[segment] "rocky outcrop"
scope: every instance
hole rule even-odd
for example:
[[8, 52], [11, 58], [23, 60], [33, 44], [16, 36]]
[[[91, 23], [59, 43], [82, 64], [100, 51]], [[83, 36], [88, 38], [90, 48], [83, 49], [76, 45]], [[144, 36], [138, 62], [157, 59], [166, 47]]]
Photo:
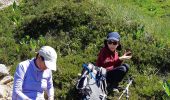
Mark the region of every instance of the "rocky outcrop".
[[3, 76], [10, 74], [9, 73], [9, 72], [6, 66], [2, 64], [0, 64], [0, 77]]
[[13, 4], [14, 1], [16, 1], [17, 5], [19, 0], [0, 0], [0, 10]]
[[11, 100], [12, 94], [13, 79], [13, 77], [9, 74], [9, 70], [8, 69], [5, 65], [1, 64], [0, 65], [0, 100]]

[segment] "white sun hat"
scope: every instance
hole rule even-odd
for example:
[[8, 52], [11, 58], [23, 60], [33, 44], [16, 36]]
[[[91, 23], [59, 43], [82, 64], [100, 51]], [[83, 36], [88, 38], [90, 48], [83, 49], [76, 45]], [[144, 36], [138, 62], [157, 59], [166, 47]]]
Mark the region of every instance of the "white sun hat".
[[56, 71], [56, 67], [57, 67], [56, 63], [57, 59], [57, 54], [54, 48], [53, 48], [49, 46], [43, 46], [43, 48], [42, 46], [38, 52], [40, 56], [44, 57], [44, 61], [46, 66], [48, 69]]

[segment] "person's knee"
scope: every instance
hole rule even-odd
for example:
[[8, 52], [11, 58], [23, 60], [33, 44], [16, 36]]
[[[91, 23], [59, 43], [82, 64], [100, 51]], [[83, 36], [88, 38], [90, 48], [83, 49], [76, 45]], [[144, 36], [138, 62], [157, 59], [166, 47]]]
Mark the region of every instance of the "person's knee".
[[122, 65], [125, 66], [128, 71], [129, 69], [129, 64], [126, 63]]
[[129, 67], [129, 66], [126, 62], [125, 64], [122, 64], [121, 68], [122, 66], [122, 71], [126, 73], [127, 71], [128, 73]]

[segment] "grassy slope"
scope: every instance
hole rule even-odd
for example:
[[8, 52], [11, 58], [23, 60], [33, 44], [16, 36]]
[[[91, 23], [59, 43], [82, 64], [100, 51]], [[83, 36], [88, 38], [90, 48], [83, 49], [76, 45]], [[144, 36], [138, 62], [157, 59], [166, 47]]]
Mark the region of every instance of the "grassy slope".
[[[169, 41], [170, 33], [169, 29], [170, 25], [169, 19], [170, 9], [170, 2], [167, 0], [114, 0], [116, 1], [110, 0], [97, 0], [98, 5], [105, 6], [105, 7], [110, 6], [113, 11], [110, 17], [111, 17], [112, 21], [116, 23], [116, 20], [125, 20], [125, 22], [134, 22], [132, 21], [141, 22], [145, 27], [145, 32], [152, 34], [157, 37], [163, 41]], [[13, 15], [11, 8], [8, 8], [0, 12], [1, 15], [0, 18], [2, 20], [0, 26], [0, 32], [1, 36], [0, 37], [2, 41], [0, 45], [2, 47], [6, 46], [5, 51], [10, 54], [3, 53], [4, 50], [0, 50], [1, 59], [2, 63], [5, 63], [9, 65], [16, 66], [17, 62], [23, 58], [32, 57], [34, 51], [42, 45], [46, 44], [55, 46], [56, 44], [55, 38], [42, 37], [40, 43], [34, 40], [28, 44], [23, 39], [23, 43], [19, 44], [15, 44], [12, 31], [15, 27], [10, 20]], [[72, 86], [75, 84], [76, 77], [78, 72], [80, 72], [80, 67], [83, 62], [95, 61], [95, 56], [90, 55], [91, 46], [85, 51], [79, 53], [85, 53], [83, 54], [74, 54], [70, 54], [64, 57], [59, 57], [58, 66], [59, 64], [59, 71], [54, 74], [55, 79], [56, 95], [57, 98], [62, 97], [67, 98], [71, 97], [72, 93], [74, 90]], [[147, 69], [142, 74], [137, 71], [135, 66], [131, 66], [131, 70], [130, 73], [134, 75], [136, 83], [136, 87], [133, 86], [131, 89], [131, 96], [130, 96], [132, 100], [140, 99], [144, 100], [145, 99], [155, 99], [162, 94], [161, 87], [159, 81], [161, 77], [157, 75], [157, 69], [147, 67], [151, 67], [146, 65]], [[60, 0], [48, 0], [50, 1], [42, 0], [38, 1], [38, 0], [29, 1], [24, 3], [23, 3], [21, 7], [23, 19], [20, 21], [28, 21], [33, 19], [42, 14], [42, 15], [46, 12], [52, 10], [55, 6], [58, 9], [64, 5]], [[29, 46], [36, 45], [33, 50], [32, 48], [27, 48]], [[63, 84], [62, 89], [59, 89], [59, 84]], [[20, 56], [17, 55], [13, 52], [16, 52], [20, 54]], [[7, 41], [7, 39], [10, 37], [11, 41]], [[22, 51], [18, 50], [17, 48], [21, 49]], [[29, 55], [23, 55], [27, 53]], [[152, 73], [149, 76], [148, 73]], [[60, 4], [62, 6], [57, 6]], [[14, 72], [15, 67], [13, 67]], [[9, 44], [13, 44], [12, 46]], [[31, 49], [31, 53], [30, 50]]]
[[170, 1], [168, 0], [118, 0], [120, 1], [114, 0], [106, 0], [104, 1], [100, 0], [100, 2], [104, 2], [106, 5], [107, 6], [113, 6], [114, 11], [115, 10], [119, 17], [129, 19], [135, 20], [139, 20], [144, 24], [146, 29], [148, 32], [149, 33], [155, 34], [166, 40], [170, 37], [170, 33], [169, 29], [170, 25], [170, 21], [168, 21], [170, 18]]

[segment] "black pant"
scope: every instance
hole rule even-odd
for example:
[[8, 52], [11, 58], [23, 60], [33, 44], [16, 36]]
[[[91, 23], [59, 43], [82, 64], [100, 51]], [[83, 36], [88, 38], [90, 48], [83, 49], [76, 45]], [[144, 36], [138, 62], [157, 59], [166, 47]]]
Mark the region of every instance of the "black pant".
[[113, 69], [113, 70], [107, 72], [106, 80], [108, 85], [108, 88], [112, 89], [110, 88], [116, 88], [118, 86], [119, 82], [121, 82], [128, 71], [129, 69], [129, 65], [127, 64], [122, 64], [122, 65], [118, 67]]

